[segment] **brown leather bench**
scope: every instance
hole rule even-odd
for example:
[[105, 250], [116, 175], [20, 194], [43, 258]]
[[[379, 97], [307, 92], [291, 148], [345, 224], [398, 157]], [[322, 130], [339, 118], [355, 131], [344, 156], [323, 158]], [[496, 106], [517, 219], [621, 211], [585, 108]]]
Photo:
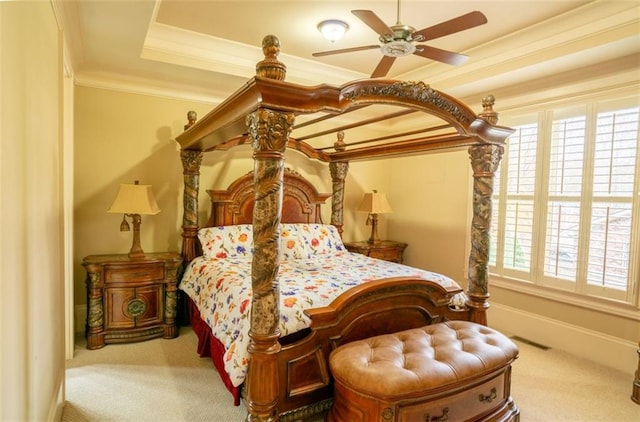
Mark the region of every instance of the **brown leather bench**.
[[334, 402], [327, 419], [336, 422], [380, 421], [431, 422], [448, 420], [453, 421], [519, 421], [519, 410], [510, 395], [511, 364], [518, 355], [518, 348], [510, 339], [495, 330], [479, 324], [465, 321], [449, 321], [387, 335], [383, 335], [349, 343], [339, 347], [330, 355], [330, 366], [334, 379]]

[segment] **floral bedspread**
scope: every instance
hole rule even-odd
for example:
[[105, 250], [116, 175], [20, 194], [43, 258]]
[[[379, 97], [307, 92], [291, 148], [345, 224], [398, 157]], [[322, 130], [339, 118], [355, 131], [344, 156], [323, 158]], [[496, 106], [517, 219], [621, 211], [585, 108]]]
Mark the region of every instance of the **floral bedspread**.
[[[434, 281], [446, 288], [459, 286], [456, 282], [443, 275], [347, 252], [320, 254], [313, 258], [297, 259], [281, 261], [278, 276], [280, 287], [280, 310], [281, 314], [280, 329], [282, 336], [296, 332], [310, 325], [310, 320], [304, 313], [304, 309], [326, 306], [347, 289], [371, 280], [402, 276], [419, 277]], [[202, 317], [225, 348], [224, 362], [226, 370], [234, 386], [238, 386], [244, 381], [247, 370], [251, 303], [251, 259], [208, 259], [199, 256], [189, 264], [179, 287], [194, 301]], [[454, 304], [464, 303], [464, 293], [454, 296]]]

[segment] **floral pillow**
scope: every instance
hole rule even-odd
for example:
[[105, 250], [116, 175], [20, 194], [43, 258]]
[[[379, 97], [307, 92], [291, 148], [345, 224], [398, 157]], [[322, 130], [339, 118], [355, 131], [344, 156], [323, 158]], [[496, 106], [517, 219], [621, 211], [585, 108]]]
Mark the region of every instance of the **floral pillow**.
[[[306, 259], [321, 254], [340, 252], [345, 250], [342, 240], [336, 227], [331, 225], [317, 224], [280, 224], [280, 249], [279, 260]], [[203, 254], [206, 259], [223, 259], [227, 258], [244, 259], [252, 259], [253, 249], [253, 238], [252, 225], [248, 224], [235, 225], [203, 228], [199, 230], [198, 236], [202, 246]]]
[[198, 236], [201, 243], [204, 257], [208, 259], [218, 259], [231, 258], [252, 259], [253, 243], [252, 225], [248, 224], [237, 225], [213, 227], [204, 228], [199, 230]]
[[280, 225], [280, 260], [304, 259], [309, 257], [309, 252], [302, 236], [299, 235], [298, 226], [297, 224], [285, 224]]
[[305, 245], [308, 252], [308, 257], [310, 258], [316, 255], [340, 252], [344, 251], [345, 248], [337, 228], [333, 225], [317, 224], [297, 224], [298, 235], [302, 240]]

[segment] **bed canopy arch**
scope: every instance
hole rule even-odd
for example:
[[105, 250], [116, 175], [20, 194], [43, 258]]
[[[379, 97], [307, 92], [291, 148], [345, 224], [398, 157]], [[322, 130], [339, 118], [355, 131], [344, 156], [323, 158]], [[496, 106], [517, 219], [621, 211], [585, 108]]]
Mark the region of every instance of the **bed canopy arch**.
[[[502, 156], [506, 139], [514, 130], [497, 125], [497, 114], [493, 109], [493, 96], [484, 97], [482, 113], [476, 114], [462, 102], [423, 83], [381, 79], [362, 79], [339, 86], [323, 85], [309, 87], [285, 82], [286, 66], [278, 60], [279, 40], [270, 34], [263, 39], [264, 59], [256, 65], [256, 76], [201, 119], [190, 113], [185, 131], [176, 138], [181, 147], [184, 179], [183, 256], [188, 263], [200, 253], [197, 237], [199, 226], [198, 215], [199, 170], [203, 152], [222, 151], [243, 144], [251, 145], [254, 159], [253, 186], [255, 197], [252, 223], [254, 251], [251, 279], [252, 290], [249, 370], [245, 385], [249, 421], [273, 421], [279, 419], [277, 355], [282, 347], [278, 342], [278, 288], [273, 288], [278, 266], [278, 244], [285, 173], [284, 154], [288, 148], [300, 151], [311, 159], [328, 163], [332, 181], [331, 206], [331, 224], [342, 229], [344, 186], [350, 161], [375, 159], [467, 147], [473, 171], [473, 211], [467, 294], [468, 320], [485, 324], [489, 298], [488, 281], [489, 232], [492, 208], [493, 177]], [[346, 139], [345, 133], [351, 129], [396, 119], [418, 113], [435, 116], [438, 122], [434, 126], [363, 139]], [[328, 130], [332, 118], [357, 115], [381, 104], [386, 113], [353, 118], [353, 123], [341, 123]], [[302, 121], [296, 125], [296, 117]]]

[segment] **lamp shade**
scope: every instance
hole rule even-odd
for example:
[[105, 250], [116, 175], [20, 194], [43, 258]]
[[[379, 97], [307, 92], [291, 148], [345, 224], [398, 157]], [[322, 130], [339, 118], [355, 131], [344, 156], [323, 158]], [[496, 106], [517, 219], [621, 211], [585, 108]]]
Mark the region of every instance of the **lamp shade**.
[[158, 206], [151, 185], [140, 185], [136, 180], [135, 184], [121, 184], [116, 198], [107, 212], [111, 213], [130, 214], [153, 215], [157, 214], [161, 211]]
[[378, 193], [375, 189], [372, 193], [365, 193], [364, 197], [357, 210], [363, 212], [367, 212], [371, 214], [376, 214], [391, 213], [393, 212], [391, 208], [387, 199], [386, 194], [382, 193]]

